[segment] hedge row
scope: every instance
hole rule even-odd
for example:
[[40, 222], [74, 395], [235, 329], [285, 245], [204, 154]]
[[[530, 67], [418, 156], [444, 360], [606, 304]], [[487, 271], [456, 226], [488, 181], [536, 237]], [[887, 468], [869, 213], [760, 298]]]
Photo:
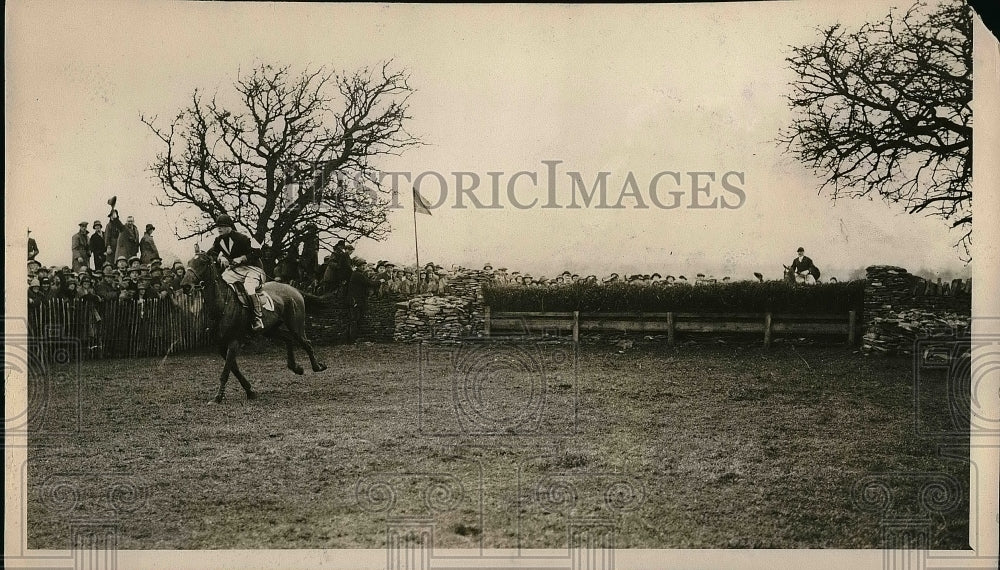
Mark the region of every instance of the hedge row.
[[608, 312], [768, 312], [798, 314], [841, 314], [854, 309], [861, 315], [863, 305], [865, 280], [819, 284], [811, 286], [797, 286], [778, 281], [721, 283], [701, 285], [677, 284], [668, 287], [622, 283], [597, 284], [593, 283], [577, 283], [540, 287], [509, 285], [489, 285], [484, 288], [484, 301], [494, 311], [561, 311]]

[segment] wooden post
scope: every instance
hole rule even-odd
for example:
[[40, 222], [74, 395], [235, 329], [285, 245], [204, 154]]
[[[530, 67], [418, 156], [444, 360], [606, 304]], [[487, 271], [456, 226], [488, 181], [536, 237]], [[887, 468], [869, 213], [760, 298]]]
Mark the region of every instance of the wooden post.
[[849, 310], [849, 320], [848, 343], [850, 345], [854, 345], [856, 341], [856, 310]]
[[668, 346], [675, 346], [675, 329], [674, 312], [667, 312], [667, 326]]
[[579, 311], [573, 311], [573, 315], [572, 334], [574, 343], [579, 341]]
[[491, 335], [491, 308], [487, 304], [484, 311], [484, 334], [488, 339]]
[[771, 343], [772, 323], [772, 313], [768, 312], [765, 314], [764, 331], [764, 346], [769, 347]]

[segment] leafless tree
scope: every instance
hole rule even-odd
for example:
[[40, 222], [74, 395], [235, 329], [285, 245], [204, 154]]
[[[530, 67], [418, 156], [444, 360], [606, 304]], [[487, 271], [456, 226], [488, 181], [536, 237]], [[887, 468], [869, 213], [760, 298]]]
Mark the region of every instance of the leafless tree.
[[167, 126], [158, 126], [156, 117], [140, 117], [164, 145], [151, 167], [165, 194], [159, 205], [182, 208], [181, 228], [174, 230], [180, 240], [212, 231], [214, 219], [223, 212], [232, 216], [239, 229], [265, 246], [265, 263], [295, 247], [306, 226], [313, 224], [324, 237], [354, 241], [360, 237], [384, 238], [389, 231], [386, 216], [391, 190], [383, 187], [373, 161], [382, 156], [396, 154], [420, 141], [407, 132], [409, 97], [412, 93], [406, 72], [392, 70], [390, 61], [374, 69], [364, 69], [348, 74], [311, 69], [295, 74], [290, 68], [260, 64], [247, 75], [237, 76], [232, 94], [217, 94], [209, 99], [196, 88], [186, 109], [181, 110]]
[[970, 8], [961, 0], [947, 0], [938, 5], [916, 4], [902, 14], [893, 11], [883, 20], [865, 25], [851, 33], [838, 24], [821, 31], [821, 39], [814, 44], [793, 48], [793, 55], [786, 60], [798, 76], [787, 99], [796, 117], [778, 138], [787, 151], [825, 178], [819, 192], [829, 191], [832, 198], [881, 196], [885, 201], [902, 205], [908, 213], [941, 217], [963, 233], [957, 244], [964, 259], [969, 260], [972, 229], [972, 152], [972, 24]]

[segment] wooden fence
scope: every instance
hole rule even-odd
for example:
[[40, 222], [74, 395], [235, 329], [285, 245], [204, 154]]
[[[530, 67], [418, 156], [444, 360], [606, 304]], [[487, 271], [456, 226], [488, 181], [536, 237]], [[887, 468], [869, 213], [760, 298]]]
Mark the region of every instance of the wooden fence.
[[668, 344], [675, 345], [677, 333], [714, 333], [733, 332], [762, 334], [765, 346], [769, 346], [774, 334], [804, 334], [844, 335], [849, 344], [855, 344], [858, 324], [855, 310], [842, 315], [807, 315], [760, 313], [613, 313], [547, 312], [492, 312], [487, 305], [484, 317], [484, 332], [487, 337], [497, 333], [527, 335], [551, 332], [569, 334], [577, 342], [581, 332], [666, 333]]
[[43, 364], [52, 358], [44, 346], [53, 346], [52, 340], [78, 342], [79, 351], [83, 358], [101, 358], [163, 356], [168, 353], [210, 345], [209, 321], [203, 310], [200, 294], [140, 301], [126, 300], [92, 301], [77, 299], [52, 299], [28, 304], [28, 331], [36, 358]]

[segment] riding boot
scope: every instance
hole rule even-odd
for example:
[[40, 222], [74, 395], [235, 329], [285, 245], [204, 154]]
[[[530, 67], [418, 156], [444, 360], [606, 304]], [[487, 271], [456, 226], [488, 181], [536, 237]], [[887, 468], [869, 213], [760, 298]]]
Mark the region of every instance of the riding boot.
[[263, 330], [264, 326], [263, 322], [262, 305], [261, 299], [259, 295], [255, 294], [253, 295], [249, 295], [254, 314], [254, 323], [252, 329], [254, 332]]

